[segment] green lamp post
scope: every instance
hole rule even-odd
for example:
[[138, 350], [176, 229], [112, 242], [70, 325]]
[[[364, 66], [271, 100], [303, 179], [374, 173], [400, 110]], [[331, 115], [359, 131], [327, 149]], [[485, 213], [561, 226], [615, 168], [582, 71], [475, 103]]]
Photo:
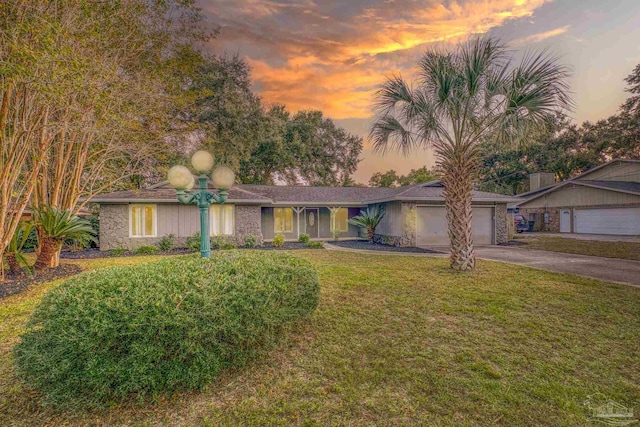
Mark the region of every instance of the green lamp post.
[[184, 166], [174, 166], [168, 172], [169, 185], [176, 189], [178, 201], [183, 204], [196, 204], [199, 208], [200, 216], [201, 258], [210, 258], [211, 251], [210, 246], [210, 235], [209, 208], [211, 204], [222, 204], [227, 200], [228, 190], [235, 183], [235, 174], [230, 168], [223, 166], [217, 166], [211, 175], [212, 183], [217, 192], [213, 192], [208, 189], [209, 174], [214, 165], [213, 155], [201, 150], [194, 153], [191, 160], [192, 164], [198, 175], [198, 188], [194, 190], [195, 180], [190, 170]]

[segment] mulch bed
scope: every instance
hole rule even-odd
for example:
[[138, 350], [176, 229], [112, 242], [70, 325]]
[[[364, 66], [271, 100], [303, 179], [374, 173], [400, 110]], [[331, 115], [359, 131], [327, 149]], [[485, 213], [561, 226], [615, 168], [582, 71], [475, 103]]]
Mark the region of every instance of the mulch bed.
[[399, 247], [371, 242], [363, 240], [345, 240], [343, 241], [336, 241], [328, 242], [332, 245], [351, 249], [364, 250], [385, 251], [390, 252], [421, 253], [442, 254], [443, 252], [415, 247]]
[[38, 283], [49, 282], [54, 280], [68, 277], [79, 273], [83, 270], [76, 265], [70, 264], [62, 264], [58, 267], [48, 269], [36, 272], [36, 275], [32, 277], [23, 272], [13, 275], [7, 272], [5, 275], [5, 282], [0, 283], [0, 299], [23, 292], [30, 286]]

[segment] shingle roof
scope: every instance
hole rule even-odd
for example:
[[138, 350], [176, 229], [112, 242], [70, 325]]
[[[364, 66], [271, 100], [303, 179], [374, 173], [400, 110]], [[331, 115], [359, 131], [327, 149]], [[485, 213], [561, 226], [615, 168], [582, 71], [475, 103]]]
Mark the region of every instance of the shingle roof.
[[640, 182], [619, 181], [597, 180], [581, 180], [573, 183], [589, 185], [606, 188], [608, 189], [628, 192], [640, 194]]
[[[383, 202], [397, 200], [429, 200], [442, 201], [443, 186], [438, 180], [427, 183], [395, 188], [355, 187], [284, 186], [275, 186], [240, 184], [236, 185], [229, 190], [228, 202], [234, 203], [281, 204], [332, 205], [363, 205], [369, 203]], [[133, 201], [144, 202], [171, 202], [176, 200], [175, 191], [164, 182], [148, 189], [120, 191], [97, 196], [91, 201], [97, 203], [125, 203]], [[521, 200], [516, 198], [493, 193], [474, 191], [473, 196], [474, 201], [490, 201], [513, 202]]]

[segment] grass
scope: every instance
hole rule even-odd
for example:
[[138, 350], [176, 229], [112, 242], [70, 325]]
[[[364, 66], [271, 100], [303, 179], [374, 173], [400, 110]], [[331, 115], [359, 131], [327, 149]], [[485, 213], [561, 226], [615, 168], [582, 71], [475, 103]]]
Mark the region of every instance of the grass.
[[[308, 258], [318, 267], [322, 286], [320, 306], [311, 319], [286, 332], [287, 336], [274, 353], [243, 370], [227, 372], [202, 392], [175, 395], [149, 407], [123, 406], [86, 413], [58, 413], [38, 403], [37, 393], [25, 389], [13, 374], [11, 351], [24, 322], [42, 294], [56, 284], [43, 285], [0, 302], [0, 418], [6, 417], [0, 425], [119, 425], [142, 426], [186, 425], [193, 426], [271, 425], [330, 426], [398, 425], [479, 426], [493, 425], [584, 426], [588, 415], [581, 402], [597, 391], [622, 404], [640, 406], [640, 289], [481, 260], [472, 274], [455, 274], [447, 269], [447, 259], [375, 255], [325, 251], [296, 251], [298, 255]], [[147, 261], [155, 257], [78, 261], [84, 269]]]
[[526, 248], [566, 253], [621, 259], [640, 260], [640, 242], [630, 242], [618, 241], [620, 242], [606, 241], [584, 240], [570, 238], [539, 236], [541, 237], [527, 236], [523, 240], [527, 242]]

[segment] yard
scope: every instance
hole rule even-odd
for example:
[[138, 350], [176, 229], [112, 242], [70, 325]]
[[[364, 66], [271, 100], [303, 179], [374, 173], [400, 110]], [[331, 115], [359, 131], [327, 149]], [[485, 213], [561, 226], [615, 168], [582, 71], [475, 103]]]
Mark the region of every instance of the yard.
[[[626, 405], [637, 405], [640, 394], [640, 289], [480, 260], [477, 270], [469, 274], [454, 274], [447, 267], [447, 259], [367, 255], [327, 251], [295, 251], [297, 255], [310, 259], [319, 269], [322, 287], [320, 306], [310, 320], [291, 331], [269, 358], [259, 360], [242, 371], [228, 372], [201, 393], [185, 393], [146, 407], [119, 407], [87, 413], [60, 414], [39, 405], [36, 394], [24, 389], [13, 374], [11, 351], [26, 320], [41, 296], [56, 283], [36, 285], [25, 293], [0, 300], [0, 425], [127, 425], [144, 426], [167, 425], [431, 425], [452, 426], [491, 425], [585, 425], [588, 416], [582, 402], [597, 391]], [[70, 261], [86, 269], [145, 262], [157, 257], [136, 257]]]
[[601, 257], [635, 260], [640, 260], [640, 242], [584, 240], [564, 237], [537, 236], [532, 235], [519, 236], [519, 238], [528, 244], [522, 248], [537, 249], [558, 252]]

